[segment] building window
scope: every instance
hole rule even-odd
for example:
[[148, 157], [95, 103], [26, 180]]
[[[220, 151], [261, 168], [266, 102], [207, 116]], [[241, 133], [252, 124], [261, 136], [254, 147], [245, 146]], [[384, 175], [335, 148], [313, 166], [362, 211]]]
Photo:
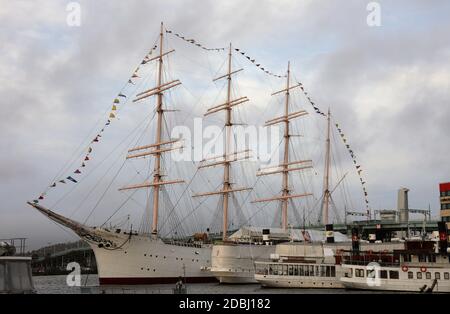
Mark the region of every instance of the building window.
[[417, 272], [417, 279], [422, 279], [422, 273], [421, 272]]
[[389, 278], [392, 279], [399, 279], [399, 272], [397, 271], [389, 271]]
[[437, 272], [435, 274], [435, 279], [440, 280], [441, 279], [440, 274], [441, 273]]
[[445, 280], [449, 280], [450, 278], [449, 273], [448, 272], [444, 272], [444, 278]]
[[426, 272], [426, 279], [431, 279], [431, 272]]
[[409, 271], [411, 272], [408, 272], [408, 279], [413, 279], [414, 275], [413, 277], [413, 272]]

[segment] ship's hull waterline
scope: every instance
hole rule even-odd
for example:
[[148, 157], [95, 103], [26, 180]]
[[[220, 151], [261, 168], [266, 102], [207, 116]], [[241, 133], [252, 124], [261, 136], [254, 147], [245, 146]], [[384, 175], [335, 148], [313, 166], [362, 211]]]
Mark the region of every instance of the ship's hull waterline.
[[208, 270], [211, 265], [211, 244], [176, 242], [165, 241], [155, 236], [125, 232], [120, 230], [110, 231], [106, 229], [89, 227], [58, 214], [40, 205], [28, 202], [29, 204], [52, 220], [74, 231], [80, 238], [88, 243], [94, 252], [97, 265], [99, 281], [100, 285], [112, 285], [157, 284], [176, 283], [181, 276], [187, 283], [218, 282]]

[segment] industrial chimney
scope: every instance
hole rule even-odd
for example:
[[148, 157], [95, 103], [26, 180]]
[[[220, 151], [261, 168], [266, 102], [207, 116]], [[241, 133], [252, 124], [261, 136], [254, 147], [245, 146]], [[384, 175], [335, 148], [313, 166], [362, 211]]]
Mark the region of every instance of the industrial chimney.
[[405, 188], [400, 188], [398, 191], [398, 202], [397, 207], [399, 218], [399, 223], [407, 223], [409, 219], [408, 195], [408, 193], [409, 189]]

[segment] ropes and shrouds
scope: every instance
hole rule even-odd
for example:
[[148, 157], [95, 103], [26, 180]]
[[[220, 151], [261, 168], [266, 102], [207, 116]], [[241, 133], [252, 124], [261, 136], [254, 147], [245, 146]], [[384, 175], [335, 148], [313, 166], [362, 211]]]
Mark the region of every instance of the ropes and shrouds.
[[[335, 123], [336, 128], [349, 154], [356, 169], [362, 187], [367, 214], [368, 217], [370, 217], [370, 211], [369, 206], [368, 193], [365, 185], [366, 183], [361, 174], [362, 171], [361, 166], [357, 161], [354, 153], [350, 146], [346, 137], [338, 123]], [[306, 98], [317, 114], [324, 116], [327, 116], [324, 112], [320, 110], [312, 100], [305, 89], [302, 83], [297, 81], [302, 91]]]
[[69, 183], [75, 184], [79, 182], [79, 177], [82, 173], [82, 168], [85, 168], [92, 158], [92, 154], [96, 143], [98, 143], [102, 137], [105, 130], [117, 116], [117, 112], [121, 109], [118, 107], [122, 105], [121, 100], [124, 106], [127, 102], [127, 96], [125, 90], [130, 84], [135, 86], [135, 81], [140, 78], [138, 74], [141, 67], [143, 65], [150, 61], [150, 57], [155, 49], [158, 47], [155, 44], [145, 56], [139, 66], [135, 69], [125, 85], [122, 88], [112, 102], [111, 106], [111, 110], [108, 111], [106, 122], [102, 126], [100, 130], [89, 143], [87, 148], [85, 148], [84, 153], [80, 162], [79, 167], [74, 170], [70, 175], [57, 178], [46, 188], [44, 192], [39, 195], [33, 202], [37, 204], [38, 203], [45, 198], [50, 189]]
[[[251, 57], [241, 49], [239, 48], [234, 48], [234, 50], [244, 57], [262, 71], [271, 76], [279, 78], [284, 78], [287, 76], [285, 75], [279, 75], [274, 73], [270, 71], [259, 63], [253, 58]], [[226, 49], [225, 47], [217, 48], [208, 48], [198, 42], [197, 40], [193, 39], [188, 39], [184, 36], [174, 32], [170, 30], [166, 30], [166, 33], [171, 34], [185, 41], [186, 42], [198, 47], [204, 50], [209, 51], [225, 51]]]
[[[90, 142], [83, 155], [80, 166], [73, 171], [70, 175], [58, 178], [49, 185], [41, 195], [32, 202], [37, 203], [45, 198], [49, 190], [59, 185], [70, 183], [78, 183], [79, 177], [82, 173], [81, 169], [86, 167], [87, 163], [91, 160], [94, 145], [99, 142], [105, 130], [117, 116], [118, 108], [122, 105], [121, 101], [125, 100], [124, 105], [127, 101], [127, 96], [125, 92], [126, 87], [130, 85], [135, 85], [135, 81], [140, 78], [138, 74], [140, 68], [151, 60], [150, 56], [157, 47], [155, 44], [145, 56], [139, 66], [135, 69], [125, 85], [119, 92], [112, 102], [111, 109], [108, 113], [106, 121], [100, 130]], [[365, 186], [366, 182], [361, 174], [362, 170], [360, 165], [356, 162], [356, 157], [338, 123], [334, 123], [347, 150], [351, 157], [359, 177], [361, 183], [368, 215], [370, 214], [368, 196], [367, 190]], [[197, 47], [207, 51], [225, 51], [226, 47], [213, 48], [209, 48], [203, 45], [194, 39], [188, 39], [184, 36], [167, 29], [166, 33], [171, 34]], [[250, 62], [267, 74], [279, 78], [283, 78], [287, 75], [277, 75], [270, 71], [259, 63], [240, 48], [234, 48], [234, 50], [244, 57]], [[306, 98], [317, 114], [327, 116], [315, 103], [310, 97], [301, 82], [297, 82]]]
[[338, 123], [335, 123], [335, 126], [338, 131], [341, 138], [344, 144], [352, 159], [352, 161], [356, 169], [362, 188], [367, 212], [367, 216], [370, 217], [370, 211], [369, 206], [368, 193], [365, 184], [367, 183], [366, 182], [361, 174], [362, 170], [361, 165], [357, 162], [356, 157], [353, 151], [348, 143], [348, 141], [345, 135], [340, 127]]

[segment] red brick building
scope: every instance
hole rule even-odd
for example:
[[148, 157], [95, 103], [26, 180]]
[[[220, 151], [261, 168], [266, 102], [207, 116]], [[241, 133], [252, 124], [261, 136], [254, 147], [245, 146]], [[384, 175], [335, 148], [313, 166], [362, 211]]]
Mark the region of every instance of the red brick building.
[[446, 222], [447, 224], [447, 228], [450, 228], [450, 182], [446, 183], [440, 183], [439, 187], [440, 189], [440, 214], [442, 221]]

